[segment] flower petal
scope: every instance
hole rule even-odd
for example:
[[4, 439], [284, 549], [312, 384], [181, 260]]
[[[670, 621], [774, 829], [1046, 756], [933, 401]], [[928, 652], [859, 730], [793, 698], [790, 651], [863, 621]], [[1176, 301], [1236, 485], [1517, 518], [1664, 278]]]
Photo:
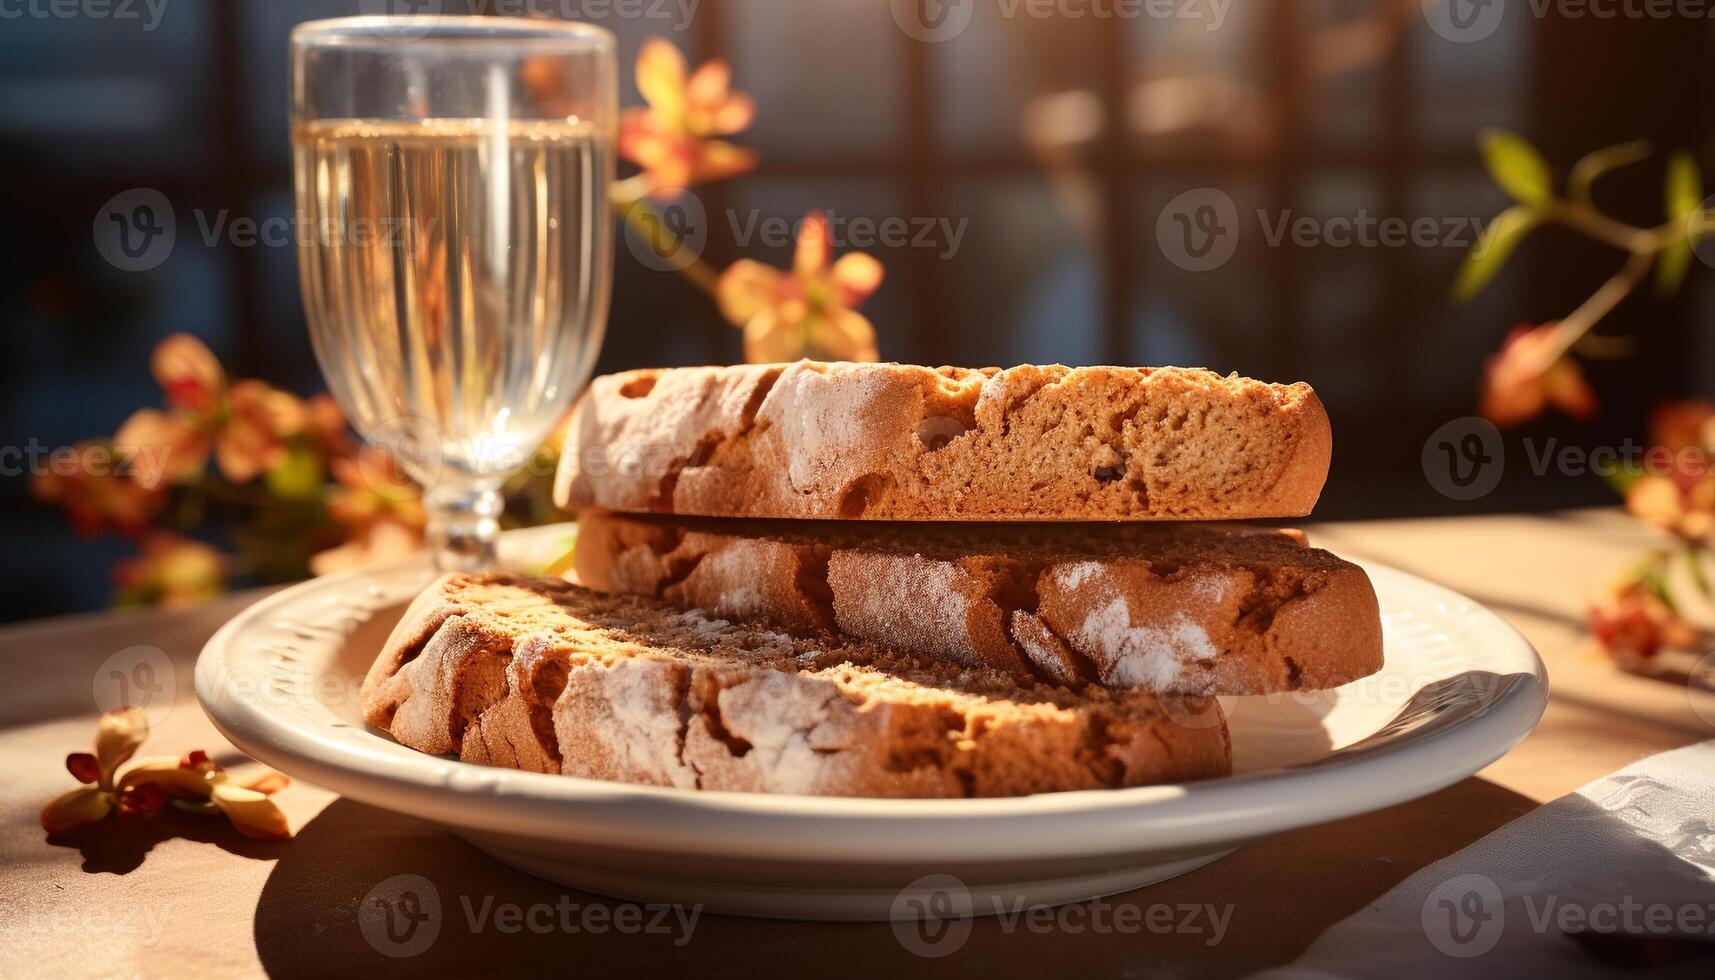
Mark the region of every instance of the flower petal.
[[114, 795], [106, 790], [94, 787], [84, 787], [67, 792], [49, 802], [41, 812], [41, 827], [50, 834], [67, 831], [81, 825], [98, 821], [106, 817], [114, 808], [116, 801]]
[[813, 343], [811, 356], [827, 360], [859, 362], [872, 362], [879, 359], [873, 326], [864, 316], [848, 309], [837, 309], [818, 319], [817, 328], [810, 336]]
[[764, 311], [747, 323], [744, 328], [744, 349], [746, 360], [750, 363], [776, 363], [794, 361], [803, 357], [803, 331], [797, 326], [789, 323], [771, 311]]
[[775, 305], [781, 273], [777, 270], [752, 260], [737, 260], [721, 274], [716, 286], [716, 299], [723, 316], [734, 326], [743, 327], [754, 317]]
[[655, 116], [649, 109], [629, 108], [622, 111], [618, 132], [616, 150], [621, 157], [646, 169], [653, 166], [666, 156], [670, 135], [662, 131]]
[[801, 279], [819, 274], [827, 268], [830, 252], [828, 236], [828, 224], [825, 214], [820, 211], [811, 211], [805, 217], [798, 228], [797, 243], [793, 266], [793, 273]]
[[259, 839], [286, 839], [291, 837], [291, 830], [287, 818], [270, 797], [261, 792], [227, 783], [216, 783], [210, 800], [223, 811], [243, 835]]
[[168, 402], [175, 407], [198, 412], [212, 411], [225, 384], [225, 377], [219, 361], [202, 341], [188, 334], [178, 333], [167, 337], [157, 345], [151, 357], [151, 371], [166, 393]]
[[730, 64], [724, 59], [716, 58], [703, 63], [690, 76], [685, 86], [687, 100], [692, 108], [704, 109], [717, 107], [726, 101], [730, 90], [731, 74]]
[[139, 760], [121, 774], [114, 784], [118, 789], [130, 789], [146, 784], [156, 785], [178, 796], [205, 800], [210, 795], [212, 787], [206, 772], [182, 767], [179, 759], [168, 756], [152, 756]]
[[147, 737], [150, 725], [142, 708], [126, 707], [104, 713], [99, 725], [95, 746], [95, 755], [100, 767], [103, 785], [110, 787], [116, 770], [133, 757]]
[[738, 133], [748, 128], [755, 119], [757, 108], [754, 98], [744, 92], [733, 93], [725, 103], [710, 112], [698, 122], [704, 136], [726, 136]]
[[640, 92], [652, 108], [663, 117], [676, 125], [684, 114], [686, 97], [686, 62], [682, 53], [670, 42], [660, 37], [650, 37], [642, 44], [636, 63], [636, 81]]
[[1584, 421], [1592, 420], [1598, 413], [1599, 409], [1595, 394], [1586, 381], [1577, 363], [1568, 357], [1557, 362], [1544, 374], [1540, 383], [1547, 401], [1574, 418]]
[[881, 263], [870, 255], [855, 252], [846, 254], [834, 263], [830, 273], [833, 283], [839, 291], [841, 305], [855, 307], [859, 305], [879, 288], [884, 278], [885, 270]]
[[66, 758], [66, 768], [80, 783], [89, 784], [97, 784], [101, 778], [101, 771], [99, 763], [95, 756], [90, 753], [70, 753]]
[[164, 484], [188, 481], [201, 473], [206, 466], [212, 443], [191, 415], [181, 412], [168, 413], [152, 409], [143, 409], [134, 413], [120, 428], [114, 437], [114, 452], [127, 462], [129, 477], [139, 486], [153, 491]]
[[693, 175], [686, 181], [713, 182], [744, 174], [756, 168], [760, 156], [753, 150], [720, 140], [703, 141], [697, 148], [696, 161]]
[[307, 413], [304, 403], [293, 394], [256, 380], [242, 380], [233, 385], [228, 396], [229, 405], [235, 414], [250, 420], [276, 437], [283, 438], [295, 435], [303, 431], [307, 423]]
[[290, 785], [290, 779], [282, 773], [272, 770], [268, 770], [243, 785], [244, 788], [267, 795], [271, 795], [282, 790]]

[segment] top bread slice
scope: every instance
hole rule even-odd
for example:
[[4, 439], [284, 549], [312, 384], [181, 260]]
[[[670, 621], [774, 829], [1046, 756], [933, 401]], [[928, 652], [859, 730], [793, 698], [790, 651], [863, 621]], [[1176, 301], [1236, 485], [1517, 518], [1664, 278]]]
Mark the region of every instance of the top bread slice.
[[938, 660], [864, 644], [805, 639], [674, 609], [651, 600], [595, 593], [558, 580], [491, 573], [445, 576], [422, 593], [398, 624], [366, 678], [361, 697], [365, 718], [420, 751], [528, 770], [685, 788], [850, 796], [919, 797], [999, 796], [1201, 779], [1230, 772], [1230, 745], [1219, 705], [1211, 699], [1160, 699], [1142, 692], [1075, 691], [1021, 682], [998, 671], [960, 669]]
[[1328, 417], [1310, 386], [1268, 384], [1200, 369], [1037, 366], [982, 370], [800, 361], [792, 364], [644, 370], [596, 378], [573, 414], [554, 495], [561, 507], [732, 517], [965, 521], [1158, 520], [1298, 517], [1310, 513], [1325, 481], [1332, 451]]
[[580, 517], [574, 567], [579, 583], [601, 591], [641, 594], [726, 617], [763, 620], [800, 632], [828, 631], [1062, 684], [1089, 684], [1197, 695], [1246, 695], [1334, 687], [1371, 674], [1383, 664], [1383, 643], [1377, 596], [1362, 568], [1306, 544], [1301, 533], [1245, 526], [1192, 523], [1012, 524], [773, 521], [625, 515], [587, 509]]

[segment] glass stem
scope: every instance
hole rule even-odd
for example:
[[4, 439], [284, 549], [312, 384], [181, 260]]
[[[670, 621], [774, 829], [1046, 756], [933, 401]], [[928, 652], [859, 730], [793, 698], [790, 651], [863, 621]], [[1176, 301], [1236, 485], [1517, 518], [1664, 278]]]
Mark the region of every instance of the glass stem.
[[435, 488], [426, 495], [425, 503], [428, 513], [427, 540], [437, 568], [441, 572], [486, 570], [499, 567], [496, 545], [499, 532], [499, 517], [503, 509], [503, 498], [495, 486], [474, 488]]

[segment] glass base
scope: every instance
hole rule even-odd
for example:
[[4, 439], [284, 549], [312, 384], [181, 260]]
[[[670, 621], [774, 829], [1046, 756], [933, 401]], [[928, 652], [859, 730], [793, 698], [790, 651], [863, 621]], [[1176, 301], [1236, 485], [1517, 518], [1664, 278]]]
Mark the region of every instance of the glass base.
[[500, 567], [496, 548], [500, 527], [499, 518], [505, 504], [498, 488], [433, 489], [424, 497], [429, 517], [426, 538], [437, 570], [443, 572], [492, 570]]

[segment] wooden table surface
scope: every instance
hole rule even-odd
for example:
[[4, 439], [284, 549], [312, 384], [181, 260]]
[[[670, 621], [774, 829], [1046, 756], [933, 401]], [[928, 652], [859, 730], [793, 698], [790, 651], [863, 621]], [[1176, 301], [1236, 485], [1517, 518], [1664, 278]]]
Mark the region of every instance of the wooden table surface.
[[[1097, 919], [1062, 918], [1044, 931], [980, 918], [962, 947], [942, 960], [910, 954], [886, 924], [796, 923], [704, 915], [691, 928], [619, 932], [596, 927], [618, 903], [558, 887], [503, 867], [425, 821], [345, 800], [299, 783], [278, 796], [298, 832], [293, 842], [259, 843], [242, 838], [219, 821], [174, 814], [121, 834], [104, 824], [49, 842], [36, 823], [40, 804], [73, 785], [60, 763], [67, 752], [88, 749], [97, 716], [92, 692], [99, 666], [119, 650], [144, 643], [171, 656], [176, 701], [144, 751], [231, 753], [198, 709], [191, 691], [191, 664], [206, 638], [256, 594], [231, 596], [189, 612], [106, 613], [22, 624], [0, 630], [0, 911], [0, 976], [146, 974], [301, 975], [351, 971], [432, 975], [537, 966], [578, 974], [696, 970], [696, 974], [928, 975], [952, 969], [994, 976], [1121, 975], [1163, 971], [1186, 976], [1228, 976], [1290, 961], [1329, 925], [1363, 907], [1410, 874], [1557, 796], [1652, 753], [1715, 736], [1715, 694], [1619, 672], [1591, 650], [1582, 618], [1586, 602], [1651, 537], [1617, 511], [1317, 525], [1312, 541], [1348, 556], [1381, 560], [1467, 593], [1509, 619], [1538, 647], [1549, 667], [1553, 698], [1540, 728], [1514, 751], [1476, 776], [1431, 796], [1382, 811], [1261, 841], [1177, 880], [1106, 900], [1106, 908], [1205, 905], [1230, 911], [1223, 933], [1103, 929]], [[397, 874], [419, 874], [437, 883], [444, 910], [441, 934], [425, 952], [408, 959], [386, 958], [361, 935], [356, 908], [373, 887]], [[511, 904], [573, 906], [573, 931], [503, 933], [481, 910]]]

